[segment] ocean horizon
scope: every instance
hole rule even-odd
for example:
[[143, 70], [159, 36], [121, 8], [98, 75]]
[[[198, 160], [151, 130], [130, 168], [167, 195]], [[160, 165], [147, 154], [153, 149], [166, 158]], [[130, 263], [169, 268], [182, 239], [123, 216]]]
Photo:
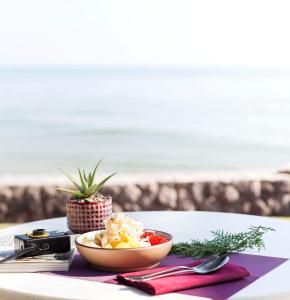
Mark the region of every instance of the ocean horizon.
[[265, 69], [233, 67], [99, 67], [89, 68], [85, 67], [69, 68], [62, 67], [20, 68], [0, 68], [0, 174], [58, 174], [58, 167], [73, 172], [76, 166], [92, 168], [98, 159], [103, 158], [102, 172], [115, 171], [122, 173], [134, 173], [186, 171], [227, 169], [268, 168], [280, 167], [290, 162], [290, 70]]

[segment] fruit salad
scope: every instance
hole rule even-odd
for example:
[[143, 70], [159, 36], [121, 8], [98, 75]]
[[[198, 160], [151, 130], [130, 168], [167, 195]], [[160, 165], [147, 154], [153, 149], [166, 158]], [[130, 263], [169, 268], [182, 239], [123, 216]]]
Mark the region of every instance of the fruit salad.
[[104, 230], [93, 235], [88, 235], [82, 239], [82, 243], [88, 246], [115, 249], [117, 249], [147, 247], [167, 242], [167, 238], [164, 236], [156, 235], [154, 231], [144, 231], [144, 227], [142, 223], [134, 220], [128, 216], [121, 213], [117, 213], [104, 221], [105, 223], [105, 230]]

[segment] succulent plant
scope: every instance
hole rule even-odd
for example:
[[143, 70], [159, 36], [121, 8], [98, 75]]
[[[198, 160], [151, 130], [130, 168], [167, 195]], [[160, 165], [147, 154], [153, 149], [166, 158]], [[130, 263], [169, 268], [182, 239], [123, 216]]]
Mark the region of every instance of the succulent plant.
[[92, 172], [86, 173], [84, 169], [82, 172], [78, 166], [79, 181], [78, 181], [72, 176], [68, 174], [64, 171], [61, 169], [59, 169], [73, 184], [75, 188], [74, 189], [58, 188], [56, 190], [64, 192], [72, 196], [73, 201], [74, 200], [78, 200], [93, 201], [98, 198], [97, 195], [98, 194], [100, 190], [109, 179], [117, 173], [114, 173], [108, 176], [96, 184], [95, 179], [96, 172], [102, 160], [100, 160], [97, 164]]

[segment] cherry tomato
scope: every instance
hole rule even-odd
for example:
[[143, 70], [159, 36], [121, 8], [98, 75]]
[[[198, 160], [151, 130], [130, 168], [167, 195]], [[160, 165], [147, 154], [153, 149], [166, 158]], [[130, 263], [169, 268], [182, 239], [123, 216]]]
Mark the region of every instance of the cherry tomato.
[[168, 241], [166, 237], [164, 236], [159, 236], [159, 243], [164, 243]]
[[149, 237], [154, 235], [154, 233], [152, 232], [144, 232], [141, 236], [141, 238], [144, 238]]
[[158, 236], [154, 235], [150, 236], [149, 240], [151, 244], [152, 245], [156, 245], [160, 243], [160, 238]]
[[158, 236], [153, 232], [144, 232], [141, 236], [141, 238], [147, 238], [148, 236], [150, 244], [152, 245], [156, 245], [167, 242], [168, 241], [166, 237], [164, 236]]

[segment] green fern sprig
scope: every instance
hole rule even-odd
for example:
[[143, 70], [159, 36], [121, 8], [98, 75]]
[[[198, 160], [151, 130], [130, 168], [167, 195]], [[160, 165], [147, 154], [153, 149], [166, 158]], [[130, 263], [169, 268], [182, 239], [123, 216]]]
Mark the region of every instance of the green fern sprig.
[[249, 230], [244, 232], [234, 233], [227, 232], [222, 230], [211, 231], [212, 236], [213, 234], [213, 239], [209, 240], [207, 239], [201, 240], [197, 239], [193, 239], [188, 242], [174, 244], [172, 248], [170, 253], [173, 254], [185, 256], [190, 256], [194, 258], [201, 258], [206, 257], [212, 255], [220, 255], [228, 253], [238, 252], [242, 252], [248, 249], [253, 249], [255, 248], [259, 251], [265, 247], [263, 239], [264, 234], [269, 231], [274, 231], [274, 229], [269, 227], [257, 226], [250, 226]]

